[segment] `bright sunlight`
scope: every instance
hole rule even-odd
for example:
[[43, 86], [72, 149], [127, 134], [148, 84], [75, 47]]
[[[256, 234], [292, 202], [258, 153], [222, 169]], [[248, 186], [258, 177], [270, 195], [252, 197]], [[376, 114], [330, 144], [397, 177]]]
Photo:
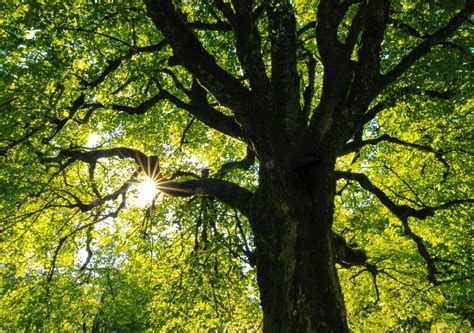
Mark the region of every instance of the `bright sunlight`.
[[137, 187], [138, 191], [137, 205], [143, 207], [151, 203], [151, 202], [155, 197], [158, 193], [158, 190], [155, 181], [149, 177], [145, 176], [140, 182]]

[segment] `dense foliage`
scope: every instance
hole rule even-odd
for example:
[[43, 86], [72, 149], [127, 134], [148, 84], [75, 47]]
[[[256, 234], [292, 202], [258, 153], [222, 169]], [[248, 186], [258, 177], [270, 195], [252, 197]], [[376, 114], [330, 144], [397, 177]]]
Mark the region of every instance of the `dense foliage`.
[[[175, 50], [157, 29], [141, 1], [125, 1], [115, 4], [53, 1], [9, 2], [0, 3], [0, 268], [0, 331], [92, 331], [97, 332], [262, 330], [262, 315], [257, 281], [254, 236], [247, 216], [227, 200], [193, 187], [193, 181], [224, 180], [254, 193], [259, 186], [260, 158], [239, 132], [226, 122], [234, 113], [212, 90], [199, 83], [191, 69], [175, 64]], [[380, 51], [380, 73], [388, 73], [425, 41], [432, 44], [371, 102], [366, 114], [370, 116], [338, 154], [336, 169], [338, 173], [333, 230], [343, 245], [337, 265], [351, 329], [356, 332], [443, 328], [466, 332], [474, 324], [472, 276], [472, 191], [473, 177], [472, 124], [474, 68], [472, 16], [439, 41], [434, 36], [460, 12], [473, 7], [470, 1], [390, 1], [390, 13]], [[249, 89], [252, 81], [236, 49], [240, 45], [229, 23], [229, 1], [174, 1], [180, 16], [221, 68]], [[315, 35], [319, 0], [289, 1], [294, 8], [298, 40], [296, 57], [302, 108], [312, 116], [323, 93], [324, 66]], [[256, 1], [252, 6], [261, 38], [261, 58], [267, 72], [271, 76], [273, 38], [266, 6], [276, 6], [272, 1]], [[349, 5], [338, 26], [337, 37], [342, 42], [354, 38], [353, 61], [357, 60], [362, 37], [352, 36], [353, 25], [369, 1], [346, 1]], [[152, 197], [145, 198], [139, 184], [148, 174], [157, 182], [172, 181]], [[184, 194], [174, 188], [180, 181], [191, 186]]]

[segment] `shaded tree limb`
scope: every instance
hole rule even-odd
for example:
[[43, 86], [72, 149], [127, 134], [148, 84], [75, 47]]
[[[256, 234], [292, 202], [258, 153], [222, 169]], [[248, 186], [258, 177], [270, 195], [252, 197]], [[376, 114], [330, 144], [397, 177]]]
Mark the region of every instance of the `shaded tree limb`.
[[[379, 102], [365, 112], [361, 117], [359, 124], [358, 130], [360, 131], [364, 125], [368, 124], [372, 120], [381, 112], [389, 108], [393, 107], [396, 103], [396, 99], [392, 97], [385, 100]], [[446, 100], [448, 100], [456, 95], [455, 91], [447, 90], [443, 91], [439, 91], [432, 89], [424, 89], [413, 87], [408, 86], [400, 88], [400, 94], [404, 94], [409, 93], [418, 95], [431, 97]]]
[[422, 89], [414, 87], [406, 86], [401, 89], [402, 92], [410, 94], [432, 97], [445, 100], [449, 100], [457, 94], [453, 91], [451, 90], [440, 91], [431, 89]]
[[236, 225], [242, 238], [244, 245], [242, 250], [247, 259], [250, 266], [255, 267], [257, 264], [257, 262], [255, 250], [251, 249], [247, 240], [247, 238], [243, 229], [242, 222], [238, 215], [238, 211], [234, 208], [234, 214], [236, 221]]
[[315, 73], [316, 65], [316, 60], [310, 53], [308, 56], [309, 58], [306, 64], [308, 71], [308, 83], [304, 90], [303, 94], [302, 121], [305, 125], [307, 121], [308, 121], [315, 89], [315, 81], [316, 77]]
[[[429, 36], [425, 33], [420, 32], [405, 22], [398, 19], [390, 19], [390, 21], [395, 27], [405, 31], [410, 35], [417, 38], [426, 38]], [[472, 53], [466, 48], [452, 41], [441, 41], [439, 45], [456, 50], [462, 54], [469, 62], [471, 66], [474, 66], [474, 57]]]
[[362, 249], [355, 248], [348, 245], [345, 239], [341, 236], [333, 232], [333, 242], [335, 250], [336, 260], [341, 266], [347, 268], [353, 266], [362, 266], [366, 265], [367, 260], [367, 256], [366, 252]]
[[361, 22], [362, 28], [361, 44], [358, 53], [357, 67], [353, 84], [351, 88], [356, 90], [360, 94], [359, 90], [363, 89], [364, 93], [373, 88], [373, 84], [379, 75], [380, 69], [380, 59], [381, 45], [384, 37], [384, 33], [388, 22], [390, 1], [386, 0], [378, 0], [368, 2]]
[[358, 40], [358, 38], [363, 29], [364, 18], [366, 9], [366, 5], [362, 2], [349, 28], [349, 31], [344, 44], [346, 51], [346, 53], [350, 56], [354, 50], [354, 48]]
[[324, 66], [334, 66], [343, 59], [346, 60], [345, 51], [342, 43], [337, 38], [339, 24], [345, 13], [344, 9], [348, 8], [347, 3], [345, 4], [338, 5], [336, 1], [328, 0], [323, 0], [319, 2], [318, 11], [318, 17], [316, 27], [316, 37], [319, 53]]
[[158, 183], [157, 187], [160, 191], [172, 196], [183, 197], [189, 197], [195, 195], [204, 195], [217, 198], [217, 199], [238, 209], [245, 215], [249, 214], [253, 196], [253, 193], [231, 182], [218, 179], [210, 179], [202, 178], [179, 182], [175, 181], [163, 181]]
[[[272, 106], [277, 112], [290, 120], [285, 121], [286, 124], [294, 124], [297, 119], [290, 119], [298, 116], [293, 107], [299, 106], [299, 79], [297, 73], [297, 67], [296, 50], [297, 46], [296, 19], [294, 9], [289, 1], [271, 1], [267, 10], [269, 35], [271, 46], [271, 79], [274, 103]], [[298, 128], [288, 128], [287, 131], [296, 131]], [[290, 114], [287, 110], [292, 110]]]
[[121, 209], [125, 207], [126, 194], [132, 184], [136, 183], [137, 181], [136, 177], [138, 176], [139, 172], [136, 171], [131, 177], [130, 179], [123, 184], [115, 191], [104, 196], [102, 196], [93, 201], [89, 203], [84, 203], [80, 198], [73, 194], [68, 192], [66, 193], [74, 199], [75, 203], [70, 203], [63, 205], [54, 205], [57, 207], [74, 208], [78, 208], [82, 212], [87, 212], [93, 209], [101, 206], [107, 202], [116, 200], [120, 196], [122, 196], [122, 200], [117, 209], [117, 210], [107, 215], [107, 217], [117, 217]]
[[317, 21], [310, 21], [299, 29], [297, 31], [297, 36], [300, 37], [304, 34], [309, 30], [311, 29], [315, 29], [316, 27]]
[[183, 109], [208, 126], [220, 132], [235, 138], [242, 138], [243, 136], [242, 130], [233, 117], [225, 115], [210, 105], [207, 99], [207, 90], [202, 86], [198, 80], [194, 78], [189, 95], [191, 102], [189, 105], [181, 101], [172, 95], [168, 93], [169, 100], [179, 107]]
[[[143, 171], [153, 179], [161, 179], [158, 157], [154, 156], [148, 156], [139, 150], [123, 147], [115, 148], [87, 151], [77, 150], [73, 149], [60, 151], [56, 158], [43, 159], [48, 162], [59, 162], [66, 160], [59, 170], [63, 170], [76, 161], [82, 161], [89, 164], [96, 163], [98, 159], [113, 157], [123, 159], [133, 159], [139, 168], [128, 181], [123, 184], [119, 189], [114, 192], [101, 197], [89, 203], [84, 203], [76, 196], [69, 194], [74, 198], [75, 202], [63, 206], [70, 208], [78, 208], [84, 212], [88, 211], [103, 204], [108, 201], [117, 199], [119, 195], [126, 193], [131, 185], [135, 182], [139, 173]], [[157, 186], [160, 191], [173, 196], [187, 197], [198, 194], [215, 197], [228, 204], [241, 210], [244, 214], [249, 211], [252, 193], [244, 189], [233, 183], [218, 179], [211, 179], [202, 178], [194, 180], [189, 180], [181, 182], [169, 180], [160, 181]], [[224, 173], [228, 170], [252, 161], [253, 154], [244, 161], [225, 167]]]
[[96, 109], [97, 108], [104, 108], [108, 107], [116, 111], [127, 113], [131, 115], [140, 115], [145, 113], [149, 110], [159, 102], [163, 100], [169, 100], [170, 98], [169, 94], [165, 91], [161, 91], [149, 99], [142, 102], [136, 106], [132, 106], [115, 104], [105, 105], [101, 103], [93, 103], [85, 104], [83, 107]]
[[81, 266], [78, 271], [82, 271], [86, 269], [92, 258], [93, 254], [93, 252], [91, 248], [92, 236], [92, 226], [90, 226], [87, 228], [86, 237], [86, 248], [87, 256], [85, 261]]
[[403, 146], [412, 148], [417, 150], [434, 154], [434, 156], [449, 170], [450, 166], [443, 157], [444, 153], [433, 148], [429, 146], [413, 143], [406, 141], [393, 137], [388, 134], [384, 134], [377, 138], [358, 141], [353, 141], [345, 145], [339, 152], [339, 157], [349, 153], [354, 152], [365, 146], [370, 145], [375, 145], [381, 142], [388, 142]]
[[[244, 71], [245, 75], [248, 79], [252, 90], [259, 99], [267, 95], [271, 88], [270, 80], [267, 76], [266, 71], [261, 52], [261, 37], [259, 33], [255, 16], [252, 10], [253, 0], [233, 0], [232, 3], [235, 11], [230, 22], [235, 32], [236, 39], [237, 55]], [[221, 3], [221, 8], [227, 4]]]
[[196, 119], [194, 116], [189, 122], [188, 124], [183, 131], [182, 135], [181, 136], [179, 147], [178, 149], [181, 151], [184, 144], [189, 142], [187, 141], [186, 140], [186, 135], [188, 131], [189, 131], [193, 124]]
[[247, 146], [247, 151], [246, 155], [243, 160], [238, 161], [234, 161], [223, 164], [217, 172], [216, 171], [215, 178], [221, 179], [230, 171], [239, 168], [239, 169], [248, 170], [255, 162], [255, 154], [251, 148]]
[[[97, 223], [102, 221], [111, 216], [112, 215], [108, 214], [99, 218], [100, 216], [99, 214], [95, 214], [92, 221], [76, 228], [64, 236], [60, 238], [57, 246], [53, 254], [52, 258], [49, 272], [47, 278], [47, 282], [51, 281], [53, 277], [55, 269], [56, 261], [62, 247], [69, 238], [74, 235], [78, 232], [87, 228], [90, 228]], [[114, 217], [118, 216], [118, 212], [125, 206], [120, 205], [117, 211], [113, 212]], [[87, 235], [89, 244], [88, 248], [90, 245], [89, 235]], [[81, 266], [81, 270], [83, 270]], [[89, 255], [89, 250], [88, 253]]]
[[359, 127], [361, 128], [372, 120], [381, 112], [395, 105], [395, 102], [390, 100], [386, 100], [378, 103], [368, 110], [362, 115]]
[[90, 82], [84, 82], [84, 86], [89, 88], [98, 86], [102, 82], [107, 78], [109, 74], [119, 68], [123, 61], [132, 58], [134, 55], [142, 53], [150, 53], [157, 52], [163, 49], [167, 45], [167, 41], [161, 41], [160, 43], [152, 45], [132, 49], [125, 55], [113, 60], [109, 61], [107, 65], [99, 76], [94, 80]]
[[[188, 112], [206, 125], [224, 134], [237, 138], [242, 137], [241, 129], [233, 117], [225, 115], [208, 104], [206, 99], [206, 103], [197, 103], [191, 100], [191, 104], [186, 103], [174, 95], [160, 88], [160, 91], [155, 95], [149, 99], [141, 103], [137, 106], [132, 106], [113, 104], [107, 106], [100, 103], [95, 103], [85, 104], [84, 107], [95, 108], [102, 108], [109, 107], [114, 110], [127, 113], [132, 115], [143, 114], [149, 110], [159, 102], [163, 100], [166, 100], [172, 103], [176, 106]], [[191, 97], [192, 99], [192, 92], [190, 92]]]
[[149, 15], [156, 26], [162, 33], [171, 46], [174, 52], [174, 56], [177, 62], [185, 67], [206, 86], [221, 103], [236, 112], [244, 116], [246, 111], [246, 106], [242, 104], [242, 100], [248, 99], [249, 95], [249, 91], [235, 78], [219, 66], [211, 55], [206, 51], [201, 43], [181, 19], [175, 9], [171, 0], [159, 0], [155, 1], [147, 0], [145, 2]]
[[407, 54], [394, 68], [380, 78], [377, 90], [379, 93], [388, 85], [394, 81], [403, 74], [419, 59], [428, 53], [435, 45], [440, 43], [450, 36], [455, 33], [458, 28], [463, 24], [474, 10], [474, 1], [468, 0], [467, 1], [466, 7], [456, 14], [446, 25], [427, 37]]
[[410, 227], [408, 221], [408, 217], [414, 217], [422, 220], [428, 217], [434, 216], [435, 212], [439, 210], [446, 209], [455, 205], [467, 203], [474, 203], [474, 199], [462, 199], [452, 200], [440, 205], [431, 207], [427, 207], [416, 209], [406, 205], [398, 205], [393, 201], [378, 187], [373, 184], [365, 174], [347, 172], [343, 171], [336, 171], [336, 177], [357, 181], [361, 187], [376, 196], [382, 204], [388, 208], [401, 222], [403, 227], [404, 233], [412, 239], [416, 244], [419, 253], [425, 262], [427, 268], [429, 281], [435, 285], [442, 283], [444, 283], [436, 278], [436, 274], [439, 273], [435, 265], [435, 260], [429, 253], [421, 237], [414, 233]]
[[395, 215], [401, 219], [403, 218], [414, 217], [421, 220], [434, 216], [436, 211], [446, 209], [459, 204], [470, 203], [474, 203], [474, 199], [461, 199], [451, 200], [438, 206], [426, 207], [416, 209], [406, 205], [399, 205], [394, 202], [379, 188], [370, 181], [367, 175], [359, 173], [353, 173], [345, 171], [336, 171], [337, 178], [341, 178], [349, 180], [357, 181], [361, 187], [375, 195], [380, 201], [383, 204]]
[[[117, 59], [109, 61], [108, 64], [95, 80], [88, 82], [81, 78], [81, 83], [84, 89], [87, 88], [95, 88], [101, 83], [113, 72], [119, 68], [123, 61], [129, 59], [134, 55], [142, 53], [157, 52], [163, 49], [167, 45], [165, 41], [161, 41], [160, 43], [152, 45], [132, 49], [125, 55], [117, 58]], [[56, 127], [51, 135], [43, 140], [46, 143], [53, 139], [56, 135], [66, 124], [69, 120], [73, 119], [79, 110], [84, 107], [89, 107], [90, 109], [86, 118], [89, 118], [94, 110], [101, 106], [100, 104], [90, 105], [85, 105], [85, 99], [86, 95], [83, 91], [74, 101], [72, 105], [67, 110], [69, 111], [69, 115], [63, 119], [54, 118], [52, 122], [56, 124]], [[147, 106], [147, 102], [143, 102], [146, 104], [140, 106], [142, 108], [146, 108], [146, 110], [153, 105]]]
[[67, 161], [62, 165], [61, 169], [64, 169], [71, 164], [78, 160], [89, 164], [97, 162], [98, 159], [116, 157], [122, 159], [132, 159], [140, 166], [144, 169], [145, 163], [148, 163], [152, 158], [155, 164], [157, 157], [149, 157], [142, 152], [136, 149], [125, 147], [117, 147], [119, 148], [98, 149], [87, 151], [76, 149], [65, 149], [60, 151], [56, 157], [50, 158], [43, 158], [43, 162], [56, 162], [60, 163], [65, 160]]
[[231, 26], [229, 23], [221, 21], [215, 22], [210, 22], [192, 21], [194, 22], [189, 22], [185, 24], [192, 29], [195, 29], [205, 31], [223, 31], [221, 32], [231, 31]]

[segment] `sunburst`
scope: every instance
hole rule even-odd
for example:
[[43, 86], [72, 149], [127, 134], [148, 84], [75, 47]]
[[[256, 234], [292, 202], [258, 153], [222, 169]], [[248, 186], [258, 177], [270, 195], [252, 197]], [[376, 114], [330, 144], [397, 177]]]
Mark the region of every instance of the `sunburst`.
[[136, 204], [139, 206], [144, 207], [150, 204], [153, 200], [158, 195], [159, 191], [156, 182], [151, 178], [147, 176], [144, 176], [139, 182], [137, 186], [138, 194], [138, 196], [136, 200]]

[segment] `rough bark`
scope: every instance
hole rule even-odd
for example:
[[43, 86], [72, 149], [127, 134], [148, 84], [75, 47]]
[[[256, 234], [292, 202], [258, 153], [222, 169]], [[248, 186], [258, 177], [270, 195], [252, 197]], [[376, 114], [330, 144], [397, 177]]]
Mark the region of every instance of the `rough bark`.
[[318, 165], [295, 172], [289, 172], [276, 166], [261, 172], [263, 186], [258, 190], [250, 218], [254, 230], [257, 255], [257, 272], [264, 317], [264, 332], [347, 332], [346, 312], [336, 270], [331, 229], [335, 188], [334, 158]]

